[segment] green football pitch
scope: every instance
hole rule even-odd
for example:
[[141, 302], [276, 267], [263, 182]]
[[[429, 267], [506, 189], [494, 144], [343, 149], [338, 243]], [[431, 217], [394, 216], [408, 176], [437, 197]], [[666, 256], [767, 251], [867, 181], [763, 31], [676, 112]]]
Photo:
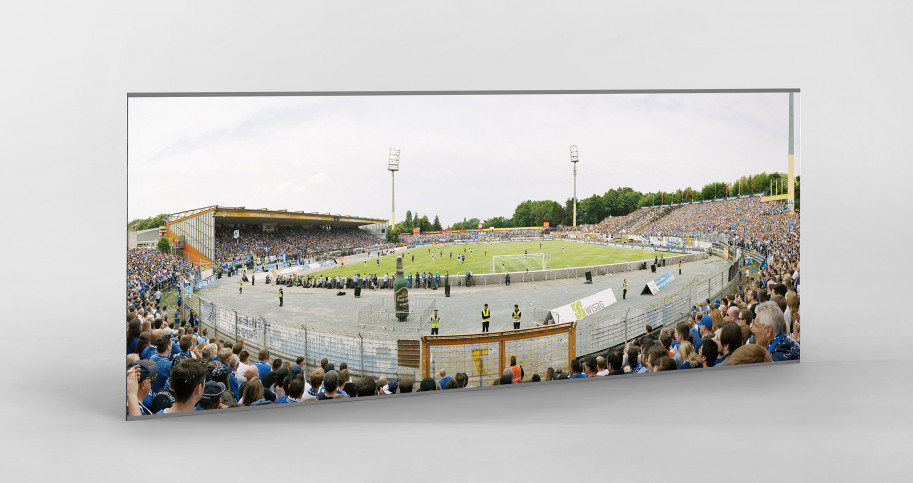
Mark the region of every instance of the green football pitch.
[[[501, 255], [523, 255], [526, 249], [530, 255], [541, 253], [547, 254], [547, 269], [556, 269], [609, 264], [651, 259], [667, 254], [650, 250], [631, 249], [564, 241], [543, 241], [540, 249], [540, 241], [530, 242], [488, 243], [478, 243], [470, 245], [443, 245], [421, 246], [397, 254], [380, 257], [379, 262], [377, 258], [354, 262], [319, 272], [319, 275], [336, 276], [351, 276], [355, 274], [371, 273], [381, 275], [385, 273], [395, 274], [396, 268], [396, 257], [402, 254], [405, 273], [428, 272], [455, 275], [465, 274], [467, 270], [475, 274], [484, 274], [491, 273], [492, 256]], [[465, 249], [466, 263], [458, 263], [457, 256], [464, 254]], [[541, 267], [541, 260], [532, 263]], [[529, 268], [535, 270], [541, 268]]]

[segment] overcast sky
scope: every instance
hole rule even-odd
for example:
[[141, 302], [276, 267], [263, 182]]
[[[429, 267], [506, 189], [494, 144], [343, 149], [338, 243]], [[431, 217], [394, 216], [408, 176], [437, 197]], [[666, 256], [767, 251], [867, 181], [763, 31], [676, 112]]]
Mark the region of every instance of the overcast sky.
[[[129, 98], [128, 139], [128, 218], [133, 219], [215, 205], [340, 214], [386, 219], [391, 218], [391, 176], [387, 168], [389, 147], [401, 149], [401, 168], [396, 174], [396, 220], [403, 221], [407, 209], [433, 218], [436, 213], [445, 227], [464, 218], [510, 217], [519, 201], [549, 199], [562, 203], [574, 194], [569, 145], [579, 147], [577, 186], [578, 200], [626, 185], [643, 192], [691, 187], [698, 189], [710, 181], [731, 181], [744, 174], [787, 170], [788, 138], [788, 93], [767, 94], [644, 94], [297, 97]], [[795, 95], [796, 175], [801, 175], [799, 160], [799, 94]]]

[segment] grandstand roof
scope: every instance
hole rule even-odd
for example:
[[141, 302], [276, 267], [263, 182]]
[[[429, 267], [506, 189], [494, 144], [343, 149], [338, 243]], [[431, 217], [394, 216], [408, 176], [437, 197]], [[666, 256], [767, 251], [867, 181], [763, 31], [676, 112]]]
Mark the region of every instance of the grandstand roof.
[[253, 208], [212, 205], [205, 207], [169, 214], [165, 220], [170, 223], [208, 212], [213, 211], [216, 224], [270, 223], [307, 225], [326, 225], [347, 227], [355, 227], [364, 225], [381, 223], [386, 224], [387, 220], [336, 214], [322, 214], [314, 212], [279, 210], [270, 210], [266, 208]]

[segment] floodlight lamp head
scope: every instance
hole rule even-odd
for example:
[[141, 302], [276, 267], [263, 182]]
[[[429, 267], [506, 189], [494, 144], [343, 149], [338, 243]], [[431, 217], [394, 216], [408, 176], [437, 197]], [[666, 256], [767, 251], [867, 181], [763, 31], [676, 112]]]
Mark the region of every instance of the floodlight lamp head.
[[400, 156], [400, 150], [397, 148], [391, 148], [389, 152], [388, 166], [388, 170], [395, 171], [399, 170]]
[[570, 152], [571, 162], [576, 164], [579, 160], [578, 149], [576, 145], [571, 145], [570, 148]]

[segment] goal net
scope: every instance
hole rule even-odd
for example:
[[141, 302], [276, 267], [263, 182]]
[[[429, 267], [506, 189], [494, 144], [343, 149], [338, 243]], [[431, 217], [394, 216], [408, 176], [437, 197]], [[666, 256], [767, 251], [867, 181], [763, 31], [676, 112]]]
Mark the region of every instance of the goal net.
[[491, 272], [493, 273], [516, 272], [528, 270], [547, 270], [548, 256], [543, 253], [529, 253], [531, 254], [505, 255], [493, 256]]

